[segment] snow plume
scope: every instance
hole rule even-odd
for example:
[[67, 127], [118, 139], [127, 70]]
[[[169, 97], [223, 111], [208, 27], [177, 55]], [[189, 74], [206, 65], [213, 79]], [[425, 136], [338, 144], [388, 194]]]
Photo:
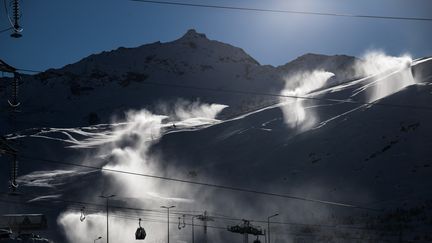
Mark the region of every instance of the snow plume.
[[185, 120], [193, 118], [200, 118], [215, 119], [218, 113], [220, 113], [223, 109], [227, 107], [226, 105], [216, 104], [207, 104], [201, 103], [199, 99], [193, 102], [183, 99], [177, 99], [174, 104], [164, 103], [158, 104], [156, 109], [159, 113], [168, 115], [172, 119], [181, 120]]
[[92, 172], [80, 172], [73, 170], [54, 170], [50, 171], [35, 171], [25, 175], [18, 177], [18, 183], [24, 186], [42, 187], [51, 188], [55, 188], [62, 185], [66, 183], [67, 180], [71, 180], [79, 176], [83, 176], [88, 174]]
[[380, 73], [389, 71], [393, 71], [404, 68], [411, 64], [412, 58], [408, 55], [404, 55], [399, 57], [389, 56], [382, 51], [376, 50], [378, 51], [369, 51], [364, 54], [360, 60], [355, 63], [356, 74], [360, 76], [366, 76], [375, 75]]
[[126, 113], [126, 121], [116, 122], [108, 125], [110, 129], [106, 129], [106, 125], [102, 127], [101, 125], [92, 127], [88, 127], [86, 131], [82, 131], [82, 128], [68, 129], [52, 129], [53, 131], [44, 132], [45, 137], [48, 132], [60, 131], [69, 137], [73, 137], [69, 134], [77, 134], [87, 137], [82, 140], [78, 140], [74, 138], [66, 141], [73, 144], [69, 148], [93, 148], [120, 141], [125, 142], [124, 138], [132, 139], [138, 137], [137, 132], [146, 133], [138, 135], [141, 137], [146, 136], [150, 140], [159, 137], [162, 128], [170, 127], [174, 124], [180, 129], [187, 128], [192, 129], [198, 127], [211, 125], [220, 121], [215, 118], [221, 111], [228, 106], [219, 104], [210, 104], [202, 103], [198, 100], [193, 102], [182, 99], [172, 102], [167, 102], [156, 105], [155, 113], [164, 115], [156, 115], [144, 110], [140, 112], [134, 111], [130, 111]]
[[361, 60], [357, 61], [354, 66], [357, 75], [360, 76], [366, 77], [370, 80], [367, 85], [360, 88], [355, 94], [362, 92], [367, 90], [367, 96], [368, 102], [373, 102], [399, 91], [408, 86], [416, 83], [411, 73], [411, 67], [412, 59], [409, 55], [405, 55], [398, 57], [389, 56], [381, 51], [369, 51], [363, 56]]
[[[322, 70], [314, 70], [316, 71], [299, 73], [285, 78], [285, 89], [281, 93], [281, 95], [292, 96], [307, 96], [311, 92], [325, 86], [327, 80], [334, 76], [333, 73]], [[284, 103], [281, 107], [286, 124], [290, 127], [302, 130], [308, 129], [315, 124], [316, 120], [315, 114], [311, 110], [307, 110], [304, 99], [290, 98], [283, 98], [279, 99]]]
[[[184, 123], [185, 120], [196, 119], [210, 119], [215, 120], [216, 115], [226, 106], [220, 105], [213, 105], [182, 101], [178, 103], [171, 109], [166, 109], [167, 115], [156, 115], [146, 110], [127, 112], [126, 119], [121, 126], [115, 126], [109, 137], [102, 136], [96, 139], [107, 139], [107, 141], [101, 141], [96, 156], [108, 162], [102, 167], [106, 169], [117, 170], [154, 175], [165, 175], [177, 178], [184, 177], [179, 168], [165, 164], [155, 155], [151, 154], [150, 150], [151, 146], [158, 142], [159, 138], [167, 131], [187, 129], [191, 123]], [[158, 210], [151, 215], [141, 212], [112, 210], [110, 238], [113, 242], [124, 243], [133, 241], [134, 233], [138, 225], [138, 217], [144, 218], [143, 226], [148, 231], [147, 242], [164, 242], [166, 234], [166, 222], [162, 225], [160, 221], [165, 219], [164, 211], [160, 209], [160, 205], [176, 205], [179, 209], [194, 202], [195, 197], [198, 193], [199, 188], [190, 188], [187, 184], [169, 182], [127, 174], [113, 173], [103, 171], [104, 182], [103, 189], [92, 193], [93, 197], [82, 200], [94, 201], [94, 195], [104, 194], [109, 195], [113, 194], [118, 195], [111, 200], [112, 205], [122, 205], [137, 208], [144, 208]], [[106, 218], [102, 208], [96, 213], [90, 214], [84, 222], [79, 223], [79, 213], [72, 211], [67, 211], [58, 217], [58, 224], [65, 229], [66, 235], [69, 242], [90, 242], [99, 236], [105, 237]], [[189, 237], [189, 230], [184, 230], [173, 237], [173, 242], [179, 242], [181, 237]], [[192, 126], [209, 124], [204, 121], [195, 121]], [[114, 217], [121, 217], [128, 215], [127, 219]], [[175, 120], [176, 128], [172, 125]], [[95, 184], [94, 190], [98, 190]], [[92, 160], [87, 161], [89, 165]]]

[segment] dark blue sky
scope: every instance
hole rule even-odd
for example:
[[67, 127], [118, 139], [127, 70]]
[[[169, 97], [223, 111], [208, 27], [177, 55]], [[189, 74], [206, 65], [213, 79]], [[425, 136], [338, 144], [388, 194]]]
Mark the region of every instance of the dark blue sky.
[[[209, 38], [229, 43], [242, 48], [262, 64], [281, 65], [305, 53], [341, 54], [360, 55], [368, 49], [380, 49], [392, 55], [410, 53], [415, 57], [432, 55], [432, 22], [365, 19], [338, 17], [308, 16], [268, 13], [247, 12], [157, 5], [134, 2], [126, 0], [40, 0], [34, 1], [22, 0], [22, 24], [24, 28], [23, 37], [18, 40], [10, 38], [8, 33], [0, 33], [0, 58], [19, 68], [42, 70], [53, 67], [57, 68], [77, 61], [91, 54], [113, 49], [121, 46], [132, 47], [159, 40], [163, 42], [174, 40], [191, 28], [206, 34]], [[188, 0], [193, 3], [216, 4], [264, 8], [347, 13], [357, 14], [432, 17], [432, 1], [428, 0], [260, 0], [238, 0], [234, 1], [220, 0]], [[0, 26], [3, 30], [9, 26], [2, 6], [0, 21]]]

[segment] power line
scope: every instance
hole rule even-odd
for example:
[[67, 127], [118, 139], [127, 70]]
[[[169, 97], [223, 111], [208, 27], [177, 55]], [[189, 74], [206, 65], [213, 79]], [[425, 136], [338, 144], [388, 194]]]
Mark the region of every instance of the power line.
[[[166, 218], [165, 213], [161, 213], [161, 219], [153, 219], [147, 217], [155, 217], [157, 216], [147, 215], [143, 216], [141, 213], [136, 215], [128, 214], [123, 214], [125, 213], [120, 214], [117, 212], [111, 212], [110, 217], [119, 217], [127, 219], [132, 219], [136, 220], [139, 218], [148, 219], [165, 223], [167, 222], [162, 220]], [[8, 200], [0, 199], [0, 202], [10, 204], [17, 204], [26, 205], [32, 207], [39, 207], [51, 210], [55, 210], [51, 204], [49, 205], [45, 203], [31, 202], [21, 202], [13, 200]], [[105, 210], [105, 205], [100, 204], [100, 210], [90, 209], [86, 207], [84, 211], [91, 212], [90, 214], [94, 213], [98, 213]], [[79, 206], [74, 206], [68, 205], [68, 208], [80, 211], [81, 207]], [[116, 208], [117, 209], [130, 209], [116, 206], [109, 205], [110, 209]], [[80, 205], [86, 205], [88, 204], [95, 205], [91, 203], [80, 202]], [[222, 229], [221, 227], [217, 227], [209, 225], [207, 227], [214, 228], [218, 228]], [[204, 225], [193, 224], [198, 227]], [[145, 210], [136, 208], [135, 210], [139, 211], [140, 210]], [[171, 218], [178, 218], [175, 215]], [[192, 225], [189, 223], [184, 223], [187, 225]], [[176, 222], [172, 222], [172, 224], [177, 224]], [[222, 228], [225, 229], [227, 228]]]
[[[414, 105], [398, 104], [388, 103], [368, 102], [357, 101], [349, 99], [343, 99], [323, 98], [306, 96], [292, 95], [287, 95], [271, 93], [252, 91], [248, 91], [232, 89], [214, 88], [196, 86], [190, 85], [186, 85], [167, 83], [145, 81], [140, 83], [140, 84], [160, 86], [175, 88], [190, 89], [204, 91], [224, 93], [240, 94], [245, 95], [267, 96], [271, 97], [288, 98], [306, 100], [332, 102], [353, 104], [360, 105], [365, 105], [387, 107], [393, 108], [416, 109], [423, 110], [432, 111], [432, 106], [422, 106]], [[42, 71], [32, 70], [26, 69], [16, 69], [18, 70], [30, 72], [44, 72]]]
[[[100, 204], [81, 201], [72, 201], [58, 198], [54, 198], [49, 200], [52, 202], [59, 202], [65, 205], [70, 209], [81, 210], [83, 205], [85, 205], [85, 211], [94, 213], [98, 213], [105, 210], [106, 205]], [[272, 222], [272, 224], [281, 225], [299, 226], [306, 227], [331, 228], [338, 228], [350, 230], [361, 230], [382, 231], [389, 232], [384, 230], [371, 229], [362, 227], [349, 226], [343, 225], [331, 225], [315, 224], [311, 224], [288, 222]], [[146, 217], [155, 217], [159, 218], [164, 219], [166, 218], [165, 213], [157, 210], [138, 208], [110, 205], [110, 209], [137, 211], [140, 211], [146, 213]], [[28, 201], [26, 202], [22, 202], [11, 200], [0, 199], [0, 203], [1, 202], [26, 205], [33, 206], [47, 207], [52, 210], [52, 204], [48, 205], [45, 203]], [[211, 216], [209, 217], [219, 220], [241, 221], [245, 218], [227, 218], [209, 215]], [[126, 216], [138, 219], [142, 213], [138, 214], [130, 214], [122, 212], [122, 215], [117, 212], [113, 212], [114, 214]], [[171, 218], [176, 218], [181, 215], [192, 216], [196, 216], [193, 214], [172, 213], [175, 215], [171, 215]], [[251, 222], [267, 224], [267, 221], [263, 220], [248, 220]], [[149, 211], [150, 212], [158, 213], [160, 215], [148, 215]], [[5, 195], [8, 193], [0, 193], [1, 194]], [[87, 206], [93, 207], [95, 208], [90, 208]]]
[[[247, 95], [264, 96], [282, 98], [287, 98], [305, 100], [317, 101], [322, 102], [322, 101], [331, 102], [352, 104], [359, 105], [363, 105], [384, 107], [395, 108], [407, 109], [420, 110], [432, 111], [432, 106], [423, 106], [402, 104], [386, 103], [378, 102], [379, 100], [373, 102], [369, 102], [359, 101], [348, 99], [343, 99], [325, 98], [315, 97], [304, 95], [305, 96], [293, 95], [288, 95], [271, 93], [254, 91], [248, 91], [232, 89], [217, 88], [203, 87], [198, 86], [167, 83], [147, 81], [143, 81], [145, 82], [140, 82], [140, 84], [166, 87], [187, 89], [212, 92], [236, 94]], [[19, 70], [29, 72], [40, 73], [45, 71], [32, 70], [30, 69], [16, 69]]]
[[[67, 206], [70, 208], [80, 210], [84, 205], [86, 208], [86, 210], [91, 210], [95, 213], [99, 212], [105, 209], [106, 205], [88, 202], [80, 201], [75, 201], [58, 198], [48, 199], [52, 202], [58, 202]], [[337, 228], [345, 228], [354, 230], [366, 230], [366, 228], [359, 228], [343, 226], [333, 225], [307, 224], [288, 222], [273, 222], [271, 223], [283, 225], [306, 226], [316, 227]], [[160, 214], [158, 215], [152, 215], [155, 217], [160, 217], [164, 219], [166, 218], [165, 213], [159, 210], [146, 209], [142, 208], [127, 207], [123, 206], [110, 205], [110, 209], [118, 209], [134, 211], [141, 211], [148, 214], [153, 213]], [[210, 217], [216, 219], [221, 220], [238, 221], [242, 221], [244, 218], [239, 218], [223, 217], [210, 215]], [[10, 202], [27, 205], [45, 205], [39, 202], [29, 200], [31, 201], [24, 202], [8, 201]], [[196, 214], [173, 212], [171, 216], [173, 219], [180, 215], [194, 216]], [[263, 223], [267, 223], [267, 221], [259, 220], [249, 220], [250, 222]], [[26, 194], [29, 196], [37, 197], [37, 195]], [[8, 195], [8, 193], [0, 193], [4, 195]], [[88, 208], [92, 206], [94, 208]], [[130, 216], [130, 214], [124, 214]], [[134, 214], [133, 217], [137, 217]], [[152, 216], [151, 214], [147, 216]]]
[[18, 155], [18, 157], [29, 159], [35, 161], [45, 162], [53, 164], [59, 164], [78, 167], [108, 172], [115, 173], [151, 178], [155, 179], [171, 181], [216, 188], [225, 190], [245, 192], [249, 193], [282, 198], [292, 199], [322, 204], [342, 207], [356, 209], [360, 209], [372, 211], [383, 211], [381, 210], [372, 208], [364, 207], [346, 203], [334, 202], [332, 201], [315, 199], [291, 195], [268, 192], [256, 190], [223, 185], [214, 184], [202, 182], [193, 181], [182, 179], [161, 176], [120, 170], [110, 169], [101, 167], [86, 165], [78, 164], [69, 162], [36, 157], [24, 155]]
[[13, 24], [12, 19], [11, 19], [9, 14], [7, 5], [6, 0], [3, 0], [5, 15], [7, 18], [10, 25], [10, 28], [8, 29], [15, 29]]
[[287, 14], [310, 15], [322, 16], [337, 17], [365, 18], [372, 19], [388, 19], [393, 20], [416, 21], [432, 21], [432, 18], [416, 17], [391, 16], [371, 15], [366, 15], [343, 13], [322, 12], [302, 11], [291, 10], [269, 9], [259, 8], [243, 7], [229, 6], [217, 5], [197, 4], [181, 2], [167, 1], [138, 0], [130, 0], [132, 1], [144, 3], [164, 5], [181, 6], [190, 7], [207, 8], [229, 10], [249, 11], [258, 12], [281, 13]]
[[[388, 231], [368, 228], [355, 226], [340, 225], [310, 224], [302, 223], [290, 222], [272, 221], [272, 224], [279, 225], [286, 225], [295, 226], [308, 227], [329, 228], [336, 228], [351, 230], [375, 231], [383, 231], [387, 232]], [[225, 216], [215, 216], [211, 215], [212, 218], [216, 219], [234, 221], [241, 221], [245, 218], [236, 218]], [[252, 219], [247, 221], [258, 223], [266, 224], [269, 222], [266, 220], [254, 220]]]
[[[398, 237], [398, 235], [395, 235], [394, 232], [388, 232], [388, 235], [381, 236], [381, 238], [361, 237], [349, 236], [345, 235], [337, 236], [333, 236], [333, 238], [341, 239], [362, 240], [374, 241], [389, 242], [393, 242], [390, 240], [382, 239], [382, 237]], [[276, 235], [286, 235], [306, 237], [316, 237], [323, 236], [319, 234], [309, 233], [297, 233], [289, 231], [291, 232], [276, 233]], [[136, 221], [139, 217], [134, 215], [133, 217], [115, 214], [111, 217], [127, 220], [131, 220]], [[153, 223], [167, 224], [167, 221], [163, 220], [144, 218], [146, 217], [141, 217], [142, 221]], [[228, 233], [227, 228], [225, 227], [210, 225], [206, 225], [204, 226], [208, 228], [214, 229], [221, 230]], [[416, 242], [427, 242], [425, 241], [417, 240], [413, 240], [409, 241], [404, 240], [399, 242], [409, 243]], [[204, 225], [194, 224], [193, 226], [198, 227], [203, 227]], [[177, 222], [168, 222], [172, 225], [177, 225]], [[188, 227], [193, 225], [190, 223], [185, 223]], [[421, 232], [426, 234], [430, 232]]]
[[266, 96], [284, 98], [289, 98], [305, 100], [322, 101], [343, 103], [347, 103], [351, 104], [377, 106], [397, 108], [414, 109], [425, 110], [432, 111], [432, 106], [422, 106], [412, 105], [398, 104], [388, 103], [368, 102], [357, 101], [349, 99], [342, 99], [324, 98], [305, 96], [292, 95], [288, 95], [269, 93], [253, 91], [247, 91], [231, 89], [215, 88], [200, 87], [196, 86], [175, 84], [155, 82], [145, 81], [140, 83], [143, 84], [162, 86], [173, 87], [177, 88], [192, 89], [204, 91], [218, 92], [248, 95]]
[[10, 30], [14, 28], [10, 27], [5, 29], [4, 29], [0, 31], [0, 33], [2, 33]]
[[[120, 214], [117, 212], [112, 212], [119, 217], [121, 217], [136, 220], [141, 217], [142, 218], [153, 217], [165, 219], [166, 218], [165, 213], [160, 210], [149, 209], [120, 206], [110, 205], [111, 209], [123, 210], [140, 211], [142, 212], [138, 214], [130, 214], [123, 212]], [[276, 221], [271, 224], [282, 225], [286, 225], [304, 227], [326, 228], [333, 229], [359, 230], [366, 231], [374, 231], [392, 233], [388, 230], [380, 229], [376, 229], [361, 227], [342, 225], [335, 225], [313, 224], [298, 223], [290, 222], [278, 222]], [[52, 202], [59, 202], [67, 206], [67, 208], [72, 209], [81, 210], [83, 205], [85, 205], [85, 211], [89, 212], [98, 213], [104, 210], [106, 205], [102, 204], [93, 203], [80, 201], [75, 201], [67, 200], [59, 198], [54, 198], [52, 199], [48, 199]], [[46, 207], [47, 204], [35, 201], [20, 202], [14, 201], [8, 201], [0, 198], [0, 202], [28, 205], [33, 206]], [[245, 218], [218, 217], [210, 215], [213, 219], [220, 220], [241, 221]], [[171, 218], [175, 219], [178, 216], [194, 216], [197, 214], [187, 214], [183, 213], [173, 212]], [[264, 220], [249, 220], [250, 222], [261, 223], [265, 224], [268, 222]], [[38, 195], [25, 194], [28, 196], [37, 197]], [[221, 227], [209, 226], [209, 227], [222, 229]], [[9, 195], [9, 193], [4, 192], [0, 194]], [[195, 226], [202, 226], [204, 225], [199, 225], [195, 224]], [[52, 206], [49, 206], [49, 209], [52, 209]], [[159, 215], [150, 215], [154, 213]], [[94, 209], [87, 207], [94, 207]], [[158, 218], [153, 220], [159, 220]], [[172, 224], [176, 224], [175, 222]], [[143, 212], [145, 215], [144, 217]]]
[[[117, 212], [112, 212], [111, 217], [116, 218], [136, 221], [141, 217], [142, 221], [154, 223], [161, 223], [165, 224], [168, 222], [164, 220], [165, 216], [160, 219], [149, 218], [148, 216], [144, 216], [140, 214], [133, 215], [129, 214], [120, 214]], [[6, 200], [0, 199], [0, 203], [15, 204], [19, 204], [26, 205], [32, 207], [38, 207], [53, 210], [52, 205], [42, 204], [44, 203], [26, 202], [19, 202], [12, 200]], [[305, 233], [285, 232], [283, 233], [278, 233], [278, 235], [289, 235], [310, 237], [314, 237], [318, 236]], [[364, 238], [349, 236], [343, 236], [341, 237], [335, 237], [338, 238], [346, 239], [365, 240], [369, 238]], [[327, 225], [323, 225], [317, 224], [314, 225], [310, 224], [298, 224], [298, 226], [311, 227], [327, 227]], [[206, 225], [208, 228], [222, 230], [226, 231], [228, 228], [214, 225]], [[368, 230], [365, 228], [349, 228], [345, 226], [338, 227], [342, 229], [353, 230]], [[386, 232], [390, 235], [385, 235], [388, 237], [390, 236], [397, 237], [394, 232], [383, 230], [373, 230], [378, 231]], [[82, 208], [76, 207], [70, 207], [68, 208], [75, 209], [78, 211]], [[205, 225], [194, 224], [195, 227], [202, 227]], [[171, 225], [177, 225], [178, 223], [174, 222], [170, 222]], [[192, 226], [192, 223], [185, 223], [186, 226]], [[102, 211], [105, 205], [100, 205]], [[98, 213], [101, 211], [93, 211], [93, 213]], [[272, 224], [278, 224], [278, 222], [272, 222]], [[251, 220], [251, 222], [259, 222], [261, 221], [255, 221]], [[414, 240], [413, 242], [422, 242]], [[266, 223], [268, 221], [263, 221], [261, 222]], [[111, 205], [110, 208], [114, 208]], [[284, 224], [290, 224], [289, 222]], [[407, 240], [402, 242], [408, 242]], [[87, 213], [88, 208], [86, 208]], [[91, 213], [86, 215], [91, 215]], [[187, 216], [192, 216], [191, 214]], [[425, 231], [421, 233], [426, 233]]]

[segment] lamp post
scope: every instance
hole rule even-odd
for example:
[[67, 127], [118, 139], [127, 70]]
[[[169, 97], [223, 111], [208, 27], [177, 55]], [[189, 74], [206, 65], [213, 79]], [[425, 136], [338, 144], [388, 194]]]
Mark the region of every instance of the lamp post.
[[271, 243], [270, 232], [270, 218], [271, 218], [275, 217], [279, 215], [278, 213], [275, 214], [267, 217], [267, 224], [268, 222], [267, 229], [268, 239], [268, 243]]
[[191, 219], [192, 221], [192, 226], [191, 224], [192, 232], [192, 243], [194, 243], [194, 219], [200, 215], [193, 215]]
[[169, 243], [169, 211], [170, 209], [176, 207], [174, 206], [161, 206], [161, 208], [167, 209], [167, 243]]
[[94, 243], [96, 243], [96, 241], [102, 239], [102, 237], [100, 235], [98, 238], [94, 239]]
[[113, 197], [115, 197], [115, 195], [106, 196], [102, 195], [98, 197], [105, 199], [106, 199], [106, 217], [107, 233], [107, 238], [106, 242], [109, 243], [109, 199]]

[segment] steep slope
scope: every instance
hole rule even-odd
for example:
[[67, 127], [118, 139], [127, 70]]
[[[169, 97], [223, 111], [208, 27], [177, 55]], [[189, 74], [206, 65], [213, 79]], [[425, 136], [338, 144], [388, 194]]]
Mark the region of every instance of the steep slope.
[[[232, 179], [233, 183], [247, 185], [255, 182], [276, 183], [287, 183], [291, 189], [305, 183], [305, 178], [313, 178], [312, 183], [329, 185], [327, 195], [343, 201], [339, 196], [345, 193], [346, 198], [356, 198], [350, 191], [354, 185], [360, 185], [381, 199], [399, 197], [413, 192], [413, 188], [431, 186], [423, 183], [430, 174], [428, 158], [430, 154], [429, 148], [431, 129], [428, 125], [431, 121], [432, 115], [428, 105], [432, 99], [430, 81], [431, 60], [426, 63], [418, 63], [413, 69], [428, 77], [417, 84], [409, 86], [398, 92], [377, 101], [378, 105], [309, 100], [304, 102], [305, 109], [314, 112], [314, 116], [319, 120], [310, 130], [304, 131], [288, 127], [281, 108], [290, 104], [283, 104], [254, 113], [239, 119], [230, 120], [203, 130], [192, 133], [170, 134], [163, 137], [161, 142], [154, 147], [165, 159], [174, 163], [193, 165], [204, 173], [215, 174]], [[317, 92], [318, 97], [326, 99], [342, 99], [350, 97], [359, 102], [367, 102], [367, 96], [358, 92], [362, 88], [371, 84], [378, 85], [376, 79], [364, 80]], [[378, 82], [392, 84], [403, 76], [390, 76]], [[359, 196], [361, 202], [366, 203], [371, 198]], [[182, 140], [182, 147], [177, 147], [178, 142]], [[393, 173], [386, 173], [389, 169]]]

